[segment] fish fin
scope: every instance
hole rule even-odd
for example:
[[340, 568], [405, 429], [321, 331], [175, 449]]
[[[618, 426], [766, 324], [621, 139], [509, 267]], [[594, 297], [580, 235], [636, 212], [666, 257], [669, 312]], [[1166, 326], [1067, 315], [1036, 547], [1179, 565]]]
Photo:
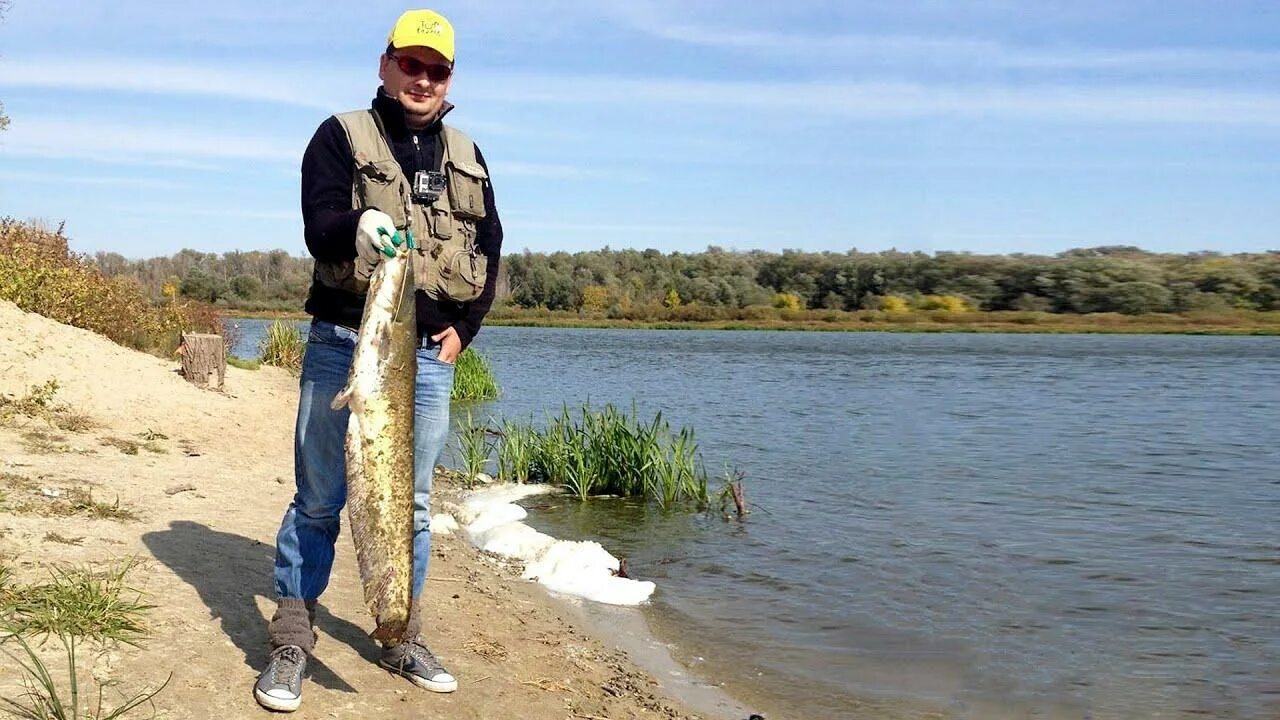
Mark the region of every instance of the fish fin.
[[331, 409], [338, 410], [348, 405], [354, 390], [353, 385], [346, 385], [333, 399], [330, 405]]

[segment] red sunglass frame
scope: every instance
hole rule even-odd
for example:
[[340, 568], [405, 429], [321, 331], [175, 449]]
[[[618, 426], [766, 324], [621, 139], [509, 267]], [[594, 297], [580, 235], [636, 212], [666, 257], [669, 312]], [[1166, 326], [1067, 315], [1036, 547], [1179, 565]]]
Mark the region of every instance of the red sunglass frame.
[[452, 66], [439, 63], [427, 63], [412, 57], [388, 53], [387, 57], [393, 61], [402, 73], [411, 77], [415, 77], [426, 74], [428, 80], [437, 83], [446, 81], [452, 75]]

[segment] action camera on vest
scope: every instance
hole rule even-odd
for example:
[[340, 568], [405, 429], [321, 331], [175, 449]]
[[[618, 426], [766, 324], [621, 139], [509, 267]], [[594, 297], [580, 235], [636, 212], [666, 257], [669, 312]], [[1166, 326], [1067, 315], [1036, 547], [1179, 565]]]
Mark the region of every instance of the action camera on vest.
[[412, 188], [412, 196], [414, 201], [420, 204], [429, 205], [434, 203], [446, 189], [446, 176], [440, 171], [417, 171], [414, 176]]

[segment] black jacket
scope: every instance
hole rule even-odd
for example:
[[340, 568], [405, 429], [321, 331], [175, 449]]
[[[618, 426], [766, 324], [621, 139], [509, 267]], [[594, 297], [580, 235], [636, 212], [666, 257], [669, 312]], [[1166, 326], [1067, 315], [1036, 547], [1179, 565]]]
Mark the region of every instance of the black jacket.
[[[355, 240], [357, 224], [363, 210], [353, 210], [351, 198], [354, 170], [353, 151], [337, 117], [330, 117], [318, 127], [303, 156], [301, 171], [301, 200], [306, 246], [316, 259], [326, 261], [348, 260], [356, 257]], [[495, 206], [491, 183], [484, 188], [486, 216], [477, 226], [477, 246], [487, 259], [487, 282], [480, 296], [469, 303], [432, 300], [420, 291], [416, 295], [418, 331], [420, 335], [433, 335], [452, 325], [456, 330], [464, 348], [472, 341], [493, 302], [503, 233]], [[416, 170], [436, 170], [439, 163], [441, 118], [425, 129], [415, 131], [406, 126], [402, 105], [380, 90], [371, 105], [383, 121], [389, 136], [391, 149], [406, 176], [412, 178]], [[362, 317], [364, 296], [334, 289], [314, 281], [304, 309], [316, 318], [352, 328], [358, 327]], [[477, 146], [476, 154], [479, 164], [487, 166]], [[416, 133], [419, 140], [417, 151], [412, 138]], [[442, 117], [452, 107], [446, 104]]]

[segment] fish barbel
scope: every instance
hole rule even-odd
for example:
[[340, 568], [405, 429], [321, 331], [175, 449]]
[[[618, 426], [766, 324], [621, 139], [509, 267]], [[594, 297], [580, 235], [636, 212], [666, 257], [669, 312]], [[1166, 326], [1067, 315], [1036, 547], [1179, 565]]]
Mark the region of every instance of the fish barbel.
[[372, 637], [392, 644], [405, 638], [412, 604], [414, 455], [414, 412], [417, 338], [412, 267], [410, 257], [403, 251], [378, 263], [371, 276], [358, 337], [346, 387], [333, 399], [332, 408], [351, 408], [345, 444], [348, 514], [366, 603], [377, 623]]

